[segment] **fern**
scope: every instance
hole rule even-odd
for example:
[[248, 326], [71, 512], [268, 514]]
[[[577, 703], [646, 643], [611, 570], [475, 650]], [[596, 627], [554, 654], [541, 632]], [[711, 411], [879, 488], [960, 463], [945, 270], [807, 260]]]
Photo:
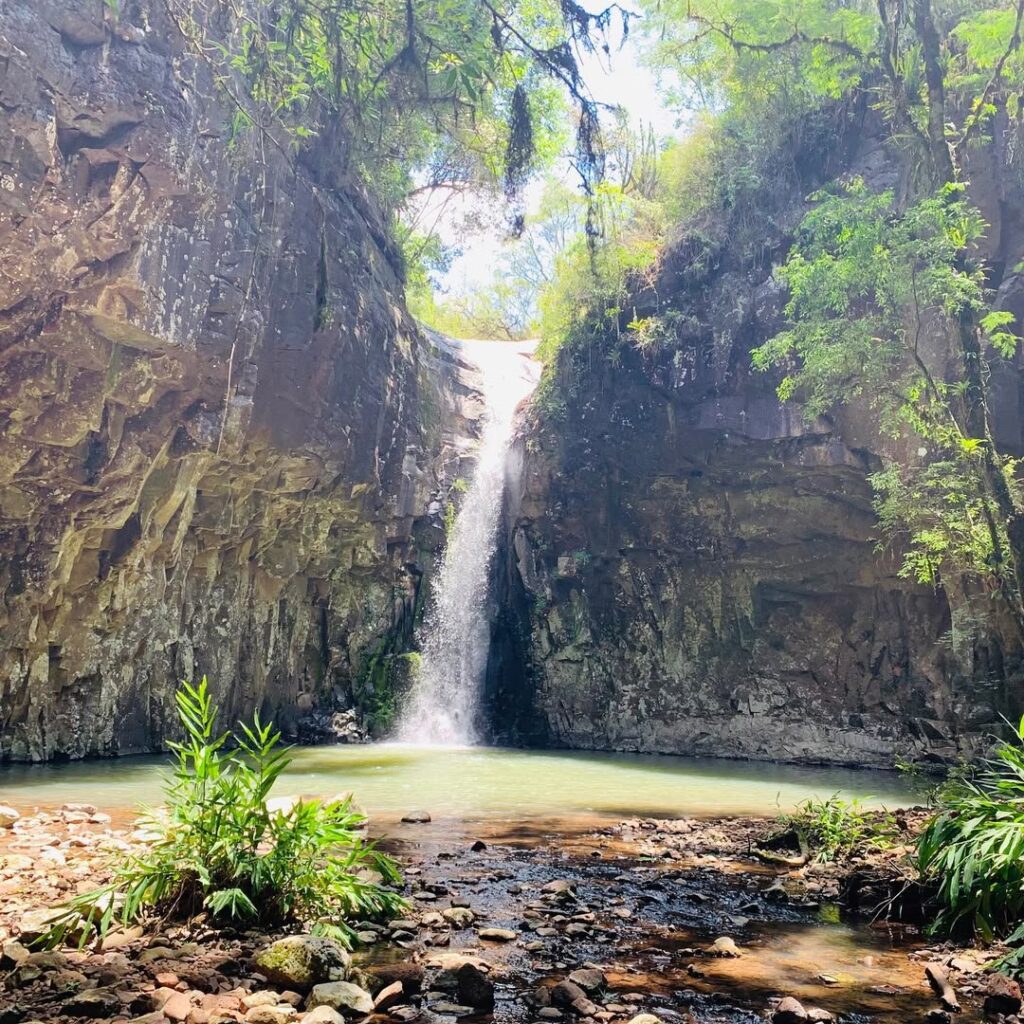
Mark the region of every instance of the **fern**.
[[285, 812], [268, 809], [267, 797], [290, 762], [289, 749], [281, 744], [281, 734], [257, 716], [233, 733], [215, 731], [217, 713], [204, 677], [197, 687], [185, 682], [176, 695], [177, 712], [186, 737], [170, 746], [176, 759], [165, 785], [167, 811], [146, 815], [144, 825], [158, 833], [157, 841], [116, 869], [112, 883], [66, 902], [41, 944], [53, 947], [74, 932], [84, 944], [93, 933], [105, 934], [114, 923], [131, 924], [153, 914], [185, 920], [204, 909], [215, 919], [270, 925], [296, 920], [313, 922], [314, 929], [346, 941], [351, 937], [346, 918], [388, 918], [403, 909], [404, 901], [390, 886], [402, 883], [396, 864], [364, 838], [366, 818], [351, 807], [350, 800], [297, 802]]

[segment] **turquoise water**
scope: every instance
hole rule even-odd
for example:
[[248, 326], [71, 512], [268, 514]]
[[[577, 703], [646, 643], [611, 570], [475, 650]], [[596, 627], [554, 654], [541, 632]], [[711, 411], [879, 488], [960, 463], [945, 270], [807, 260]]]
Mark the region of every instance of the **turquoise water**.
[[[275, 790], [275, 795], [332, 795], [352, 791], [360, 807], [386, 821], [413, 809], [427, 810], [434, 818], [517, 819], [587, 816], [596, 817], [772, 814], [790, 809], [809, 796], [824, 797], [837, 793], [893, 808], [919, 802], [911, 781], [896, 773], [652, 755], [475, 748], [430, 748], [382, 744], [295, 748], [292, 765]], [[0, 800], [22, 810], [84, 800], [109, 811], [159, 803], [165, 758], [134, 757], [121, 759], [37, 766], [0, 767]]]

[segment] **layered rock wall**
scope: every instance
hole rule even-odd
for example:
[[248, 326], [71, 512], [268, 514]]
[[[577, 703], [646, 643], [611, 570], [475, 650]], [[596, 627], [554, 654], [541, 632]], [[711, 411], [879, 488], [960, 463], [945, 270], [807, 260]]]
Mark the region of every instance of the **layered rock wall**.
[[[576, 747], [889, 765], [898, 757], [949, 757], [973, 750], [1001, 719], [1020, 712], [1021, 651], [985, 596], [935, 591], [899, 577], [899, 552], [880, 550], [869, 479], [891, 442], [879, 436], [866, 400], [852, 401], [832, 419], [808, 421], [798, 406], [779, 403], [772, 378], [750, 371], [750, 351], [782, 328], [784, 296], [774, 274], [813, 187], [832, 174], [853, 171], [877, 187], [900, 187], [900, 163], [861, 128], [829, 129], [830, 147], [813, 137], [791, 154], [798, 169], [790, 197], [766, 217], [761, 258], [742, 259], [727, 224], [709, 238], [682, 238], [669, 252], [654, 286], [638, 292], [631, 317], [667, 316], [671, 336], [644, 353], [626, 333], [562, 350], [552, 397], [536, 411], [534, 434], [523, 443], [526, 473], [509, 513], [505, 591], [521, 611], [502, 632], [503, 659], [518, 643], [521, 663], [517, 736]], [[1002, 305], [1024, 314], [1021, 276], [1010, 272], [1022, 256], [1020, 180], [992, 150], [976, 158], [974, 198], [990, 220], [989, 253]], [[997, 428], [1011, 450], [1021, 450], [1021, 379], [1016, 365], [996, 366]], [[941, 373], [947, 354], [940, 336], [927, 354]], [[514, 676], [506, 670], [494, 684], [508, 692]]]
[[365, 676], [369, 651], [407, 639], [438, 534], [426, 513], [472, 416], [470, 388], [451, 353], [425, 342], [402, 310], [397, 257], [375, 208], [346, 172], [346, 139], [326, 134], [298, 154], [283, 142], [253, 131], [228, 144], [230, 105], [158, 3], [122, 3], [116, 20], [103, 0], [17, 1], [0, 7], [0, 449], [0, 757], [30, 759], [121, 753], [160, 747], [171, 729], [175, 682], [207, 673], [229, 719], [260, 709], [291, 729], [302, 715], [347, 704]]

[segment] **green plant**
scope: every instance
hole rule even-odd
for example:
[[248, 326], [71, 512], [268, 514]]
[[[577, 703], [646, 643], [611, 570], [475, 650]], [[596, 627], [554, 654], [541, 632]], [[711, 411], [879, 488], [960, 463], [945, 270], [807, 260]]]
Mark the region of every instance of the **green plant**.
[[445, 507], [443, 515], [443, 524], [446, 541], [450, 541], [454, 533], [457, 517], [457, 509], [454, 501], [448, 501]]
[[1009, 945], [1017, 947], [1008, 960], [1019, 968], [1024, 962], [1024, 756], [1024, 719], [1020, 720], [1011, 740], [999, 743], [991, 757], [972, 769], [959, 768], [935, 794], [936, 814], [921, 835], [918, 847], [918, 865], [923, 876], [936, 882], [941, 910], [933, 924], [933, 931], [949, 931], [968, 926], [987, 941], [1006, 934]]
[[848, 855], [857, 848], [865, 845], [879, 848], [890, 845], [895, 833], [895, 826], [888, 814], [881, 817], [863, 807], [860, 799], [846, 800], [835, 794], [824, 800], [811, 798], [799, 804], [795, 813], [783, 817], [784, 824], [806, 839], [808, 845], [816, 851], [817, 860], [824, 862], [833, 861]]
[[266, 802], [271, 789], [290, 762], [288, 748], [281, 745], [279, 732], [255, 716], [251, 725], [241, 723], [237, 732], [215, 733], [216, 712], [205, 676], [196, 687], [184, 681], [176, 696], [178, 716], [185, 733], [184, 742], [171, 744], [176, 762], [166, 784], [167, 813], [150, 813], [143, 823], [159, 836], [150, 846], [115, 869], [112, 881], [102, 888], [67, 901], [42, 943], [52, 946], [77, 933], [83, 943], [95, 931], [104, 934], [115, 921], [128, 925], [152, 913], [165, 918], [187, 919], [204, 909], [216, 919], [240, 919], [249, 923], [278, 924], [293, 920], [311, 923], [314, 931], [348, 942], [351, 934], [346, 918], [389, 917], [402, 910], [405, 901], [382, 883], [398, 884], [402, 880], [395, 863], [364, 838], [365, 816], [352, 808], [350, 799], [298, 801], [285, 810], [272, 809]]

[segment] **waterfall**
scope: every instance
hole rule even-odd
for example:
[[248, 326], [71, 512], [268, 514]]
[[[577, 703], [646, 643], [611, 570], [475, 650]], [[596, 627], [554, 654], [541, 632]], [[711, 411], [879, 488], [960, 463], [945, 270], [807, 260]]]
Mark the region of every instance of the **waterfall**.
[[492, 341], [459, 342], [463, 354], [480, 368], [484, 409], [476, 466], [450, 533], [421, 634], [421, 658], [413, 685], [401, 714], [397, 736], [400, 741], [421, 745], [472, 745], [480, 739], [479, 704], [490, 644], [488, 593], [491, 565], [497, 545], [508, 458], [517, 405], [537, 386], [537, 364], [530, 359], [534, 343], [515, 344]]

